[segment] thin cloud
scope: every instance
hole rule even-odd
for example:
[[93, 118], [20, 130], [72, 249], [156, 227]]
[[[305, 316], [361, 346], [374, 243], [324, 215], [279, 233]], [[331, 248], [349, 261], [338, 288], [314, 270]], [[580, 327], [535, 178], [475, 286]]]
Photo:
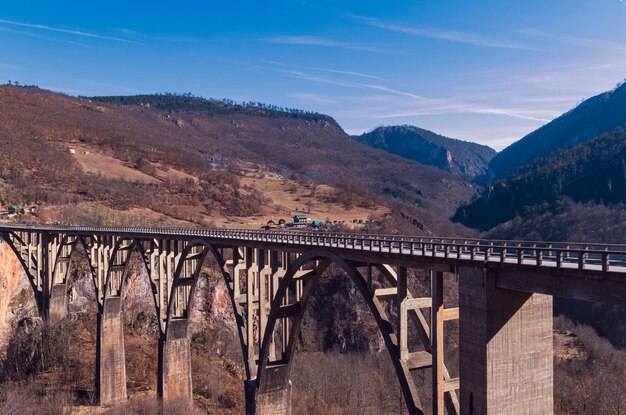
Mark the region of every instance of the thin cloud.
[[273, 70], [286, 75], [293, 78], [322, 83], [340, 86], [353, 88], [358, 86], [357, 84], [345, 82], [326, 77], [319, 76], [313, 75], [299, 71], [289, 70]]
[[571, 95], [567, 96], [554, 96], [536, 97], [522, 98], [518, 100], [521, 102], [532, 104], [540, 104], [563, 103], [572, 103], [580, 100], [580, 96]]
[[381, 77], [373, 75], [355, 71], [343, 70], [331, 68], [316, 67], [308, 68], [303, 68], [297, 65], [285, 63], [280, 61], [270, 60], [262, 60], [259, 62], [266, 64], [275, 66], [299, 68], [339, 75], [346, 75], [361, 78], [380, 80], [384, 81], [386, 79]]
[[296, 4], [310, 8], [313, 8], [313, 4], [307, 1], [303, 0], [289, 0], [289, 3]]
[[4, 63], [0, 63], [0, 68], [11, 69], [23, 69], [19, 67], [11, 64]]
[[405, 54], [405, 52], [397, 51], [378, 47], [362, 43], [339, 41], [327, 38], [316, 36], [273, 36], [264, 39], [265, 42], [271, 43], [293, 45], [318, 46], [360, 51], [389, 54]]
[[513, 41], [490, 38], [476, 33], [457, 31], [447, 31], [428, 28], [420, 28], [392, 23], [378, 19], [369, 17], [349, 14], [349, 17], [362, 23], [375, 27], [391, 31], [415, 36], [431, 38], [487, 47], [528, 50], [535, 50], [535, 47], [525, 44]]
[[126, 36], [134, 36], [145, 37], [142, 35], [138, 32], [134, 30], [126, 28], [115, 28], [114, 30], [120, 34]]
[[287, 64], [282, 62], [271, 60], [262, 60], [259, 62], [272, 65], [287, 66]]
[[196, 37], [173, 36], [168, 36], [167, 35], [163, 36], [158, 36], [154, 38], [155, 40], [160, 41], [175, 43], [196, 43], [200, 42], [200, 39]]
[[69, 95], [90, 95], [87, 91], [74, 89], [70, 89], [62, 87], [48, 86], [40, 86], [41, 89], [48, 90], [56, 92], [60, 92]]
[[[510, 144], [519, 140], [530, 132], [533, 128], [520, 128], [518, 134], [510, 136], [486, 137], [481, 137], [480, 143], [486, 145], [499, 152], [509, 146]], [[485, 134], [483, 131], [478, 134]]]
[[557, 39], [565, 43], [569, 43], [578, 46], [592, 48], [604, 48], [609, 50], [622, 49], [626, 49], [626, 44], [622, 43], [615, 42], [595, 39], [578, 37], [568, 36], [561, 36]]
[[513, 31], [514, 33], [531, 36], [542, 36], [546, 34], [543, 30], [531, 27], [526, 27], [528, 28], [517, 29]]
[[295, 92], [288, 94], [288, 96], [304, 101], [317, 102], [315, 103], [328, 104], [335, 103], [338, 101], [318, 94], [301, 92]]
[[371, 130], [370, 128], [360, 127], [362, 128], [345, 128], [344, 131], [349, 135], [360, 135]]
[[[293, 78], [357, 89], [367, 89], [385, 92], [389, 94], [406, 97], [417, 102], [424, 107], [388, 112], [380, 112], [370, 117], [374, 119], [395, 118], [414, 116], [431, 115], [438, 115], [456, 113], [465, 113], [506, 116], [514, 118], [539, 122], [549, 122], [554, 114], [542, 111], [523, 109], [495, 108], [473, 104], [444, 99], [439, 99], [431, 98], [377, 84], [369, 84], [339, 81], [331, 78], [317, 76], [298, 71], [284, 70], [274, 70], [277, 72], [282, 73]], [[411, 108], [411, 105], [403, 104]]]
[[126, 43], [138, 43], [133, 41], [116, 37], [100, 35], [91, 33], [68, 29], [60, 28], [37, 24], [21, 22], [12, 21], [3, 19], [0, 19], [0, 23], [14, 26], [23, 27], [42, 30], [55, 32], [67, 34], [98, 39], [107, 40]]
[[[198, 37], [188, 36], [164, 35], [151, 37], [134, 30], [126, 28], [115, 28], [114, 30], [118, 33], [127, 37], [132, 37], [140, 39], [144, 41], [149, 41], [153, 40], [174, 43], [197, 43], [201, 41]], [[133, 42], [129, 40], [125, 39], [127, 41], [133, 43], [139, 43], [137, 42]]]
[[58, 39], [46, 36], [38, 35], [33, 33], [17, 30], [12, 29], [0, 26], [0, 31], [34, 38], [49, 41], [68, 44], [89, 48], [104, 49], [96, 46], [74, 41]]
[[[624, 49], [626, 48], [626, 44], [622, 43], [604, 40], [573, 36], [565, 36], [552, 34], [539, 29], [530, 27], [530, 28], [517, 29], [512, 32], [523, 35], [535, 37], [543, 37], [554, 40], [559, 42], [592, 49], [596, 49], [600, 48], [609, 50]], [[620, 0], [624, 4], [626, 5], [626, 0]]]
[[362, 86], [370, 89], [382, 91], [387, 92], [393, 94], [404, 96], [422, 101], [427, 101], [431, 100], [422, 96], [407, 92], [397, 90], [381, 85], [363, 84]]
[[412, 109], [402, 110], [387, 112], [379, 112], [369, 115], [370, 118], [375, 119], [408, 118], [409, 117], [454, 114], [476, 114], [504, 116], [519, 119], [545, 123], [550, 121], [554, 118], [550, 118], [543, 116], [537, 116], [526, 113], [526, 110], [520, 109], [495, 108], [476, 106], [468, 104], [451, 103], [436, 107], [432, 107]]
[[547, 66], [538, 71], [513, 74], [508, 77], [508, 81], [512, 83], [525, 84], [527, 88], [535, 89], [539, 88], [543, 91], [551, 91], [560, 95], [566, 94], [580, 98], [591, 96], [610, 89], [616, 82], [624, 77], [624, 67], [626, 67], [626, 55], [607, 51], [592, 59], [585, 61], [577, 61], [565, 64]]
[[351, 71], [339, 70], [335, 69], [323, 68], [316, 67], [311, 69], [313, 69], [313, 70], [331, 73], [336, 74], [347, 75], [364, 78], [380, 80], [384, 80], [386, 79], [380, 77], [359, 72]]
[[361, 89], [370, 88], [370, 85], [354, 82], [346, 81], [329, 77], [311, 74], [309, 73], [296, 70], [278, 69], [257, 67], [257, 69], [268, 70], [275, 72], [281, 73], [288, 76], [292, 78], [321, 83], [356, 89]]
[[139, 89], [131, 88], [124, 86], [119, 85], [110, 83], [94, 81], [87, 80], [87, 82], [97, 86], [97, 87], [101, 87], [106, 89], [110, 91], [111, 90], [122, 91], [120, 92], [136, 94], [141, 92]]
[[496, 108], [467, 103], [445, 99], [438, 99], [430, 98], [404, 91], [398, 90], [381, 85], [363, 85], [364, 87], [410, 98], [425, 106], [420, 108], [377, 114], [373, 118], [377, 119], [427, 115], [437, 115], [455, 113], [463, 113], [482, 114], [506, 116], [519, 119], [529, 120], [543, 122], [549, 122], [556, 114], [545, 111], [539, 111], [526, 109]]
[[[533, 113], [525, 110], [514, 109], [490, 108], [471, 108], [471, 107], [467, 109], [467, 112], [479, 114], [483, 114], [500, 115], [527, 120], [537, 121], [544, 122], [549, 122], [555, 117], [549, 118], [545, 118], [538, 115], [529, 115]], [[557, 113], [552, 115], [559, 115]]]

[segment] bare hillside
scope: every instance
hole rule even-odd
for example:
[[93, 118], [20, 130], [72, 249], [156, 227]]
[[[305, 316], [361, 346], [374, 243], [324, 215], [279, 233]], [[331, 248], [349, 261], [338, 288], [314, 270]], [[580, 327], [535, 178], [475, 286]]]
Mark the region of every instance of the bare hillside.
[[[344, 221], [389, 213], [390, 200], [412, 217], [425, 218], [428, 229], [436, 229], [440, 217], [447, 223], [447, 217], [461, 202], [470, 198], [475, 189], [452, 174], [379, 151], [354, 141], [329, 117], [316, 114], [269, 116], [265, 110], [243, 111], [227, 108], [217, 112], [199, 108], [160, 109], [140, 102], [127, 105], [75, 98], [38, 89], [0, 86], [0, 196], [7, 202], [35, 203], [45, 206], [64, 206], [60, 212], [74, 212], [73, 217], [81, 217], [84, 206], [97, 203], [114, 210], [128, 212], [130, 208], [147, 209], [170, 218], [203, 225], [256, 226], [268, 218], [288, 215], [292, 211], [309, 211], [317, 205], [319, 217], [331, 206]], [[270, 188], [281, 180], [285, 191], [294, 186], [305, 193], [298, 198], [282, 196]], [[48, 220], [63, 221], [60, 215], [51, 214]], [[297, 187], [304, 183], [317, 183], [307, 189]], [[74, 147], [77, 154], [70, 154], [67, 147]]]

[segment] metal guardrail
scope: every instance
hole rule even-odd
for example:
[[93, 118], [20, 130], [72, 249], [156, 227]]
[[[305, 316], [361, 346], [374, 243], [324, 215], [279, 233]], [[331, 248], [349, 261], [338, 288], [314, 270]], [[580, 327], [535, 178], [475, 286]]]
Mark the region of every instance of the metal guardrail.
[[626, 245], [602, 244], [565, 243], [447, 238], [429, 238], [402, 236], [293, 231], [268, 231], [236, 229], [182, 228], [109, 227], [61, 226], [40, 226], [5, 224], [0, 224], [0, 231], [39, 231], [80, 233], [193, 237], [235, 240], [319, 247], [327, 247], [360, 251], [396, 254], [411, 256], [501, 263], [506, 264], [531, 265], [551, 268], [587, 270], [626, 273]]

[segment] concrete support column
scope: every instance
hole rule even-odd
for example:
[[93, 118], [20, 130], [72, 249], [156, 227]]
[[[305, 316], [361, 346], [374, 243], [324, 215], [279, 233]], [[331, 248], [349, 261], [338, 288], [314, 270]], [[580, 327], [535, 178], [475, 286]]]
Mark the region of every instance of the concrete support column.
[[291, 415], [291, 381], [288, 381], [286, 387], [282, 389], [274, 390], [260, 393], [256, 387], [256, 383], [253, 379], [252, 381], [245, 381], [246, 415]]
[[102, 313], [98, 317], [97, 356], [96, 379], [100, 405], [111, 405], [127, 400], [123, 321], [120, 297], [110, 297], [105, 300]]
[[53, 324], [58, 322], [67, 316], [67, 283], [62, 283], [60, 284], [56, 284], [52, 286], [51, 297], [47, 307], [49, 307], [48, 314], [49, 321]]
[[159, 352], [158, 395], [165, 400], [177, 398], [192, 400], [192, 381], [191, 358], [190, 339], [186, 336], [188, 320], [182, 319], [180, 320], [170, 320], [165, 338], [160, 340], [159, 345]]
[[474, 415], [487, 414], [553, 414], [553, 354], [552, 331], [552, 296], [507, 290], [497, 288], [497, 271], [477, 268], [459, 268], [460, 317], [460, 363], [461, 413]]

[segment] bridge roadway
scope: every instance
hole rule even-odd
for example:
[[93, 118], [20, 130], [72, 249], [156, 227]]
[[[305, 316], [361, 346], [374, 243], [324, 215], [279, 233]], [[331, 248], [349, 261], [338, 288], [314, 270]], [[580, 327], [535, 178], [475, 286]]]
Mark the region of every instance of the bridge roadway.
[[[67, 314], [67, 296], [76, 247], [83, 252], [89, 263], [98, 303], [98, 328], [96, 382], [101, 405], [110, 405], [126, 399], [126, 384], [122, 310], [129, 264], [137, 257], [143, 262], [152, 290], [155, 309], [160, 322], [158, 392], [163, 399], [192, 397], [190, 350], [188, 324], [197, 280], [209, 263], [217, 264], [229, 290], [246, 371], [246, 412], [252, 414], [291, 413], [290, 369], [305, 308], [323, 272], [333, 263], [349, 276], [362, 294], [377, 323], [395, 369], [409, 413], [422, 414], [423, 392], [415, 381], [414, 372], [426, 371], [432, 382], [432, 409], [435, 414], [553, 413], [552, 324], [552, 296], [626, 305], [626, 245], [613, 245], [416, 237], [295, 231], [109, 227], [39, 226], [0, 223], [0, 236], [19, 258], [32, 287], [42, 316], [53, 324]], [[444, 322], [453, 320], [459, 321], [459, 367], [448, 370], [444, 356]], [[444, 276], [457, 276], [459, 307], [445, 308], [443, 302]], [[410, 279], [419, 274], [431, 277], [430, 297], [415, 297], [409, 288]]]

